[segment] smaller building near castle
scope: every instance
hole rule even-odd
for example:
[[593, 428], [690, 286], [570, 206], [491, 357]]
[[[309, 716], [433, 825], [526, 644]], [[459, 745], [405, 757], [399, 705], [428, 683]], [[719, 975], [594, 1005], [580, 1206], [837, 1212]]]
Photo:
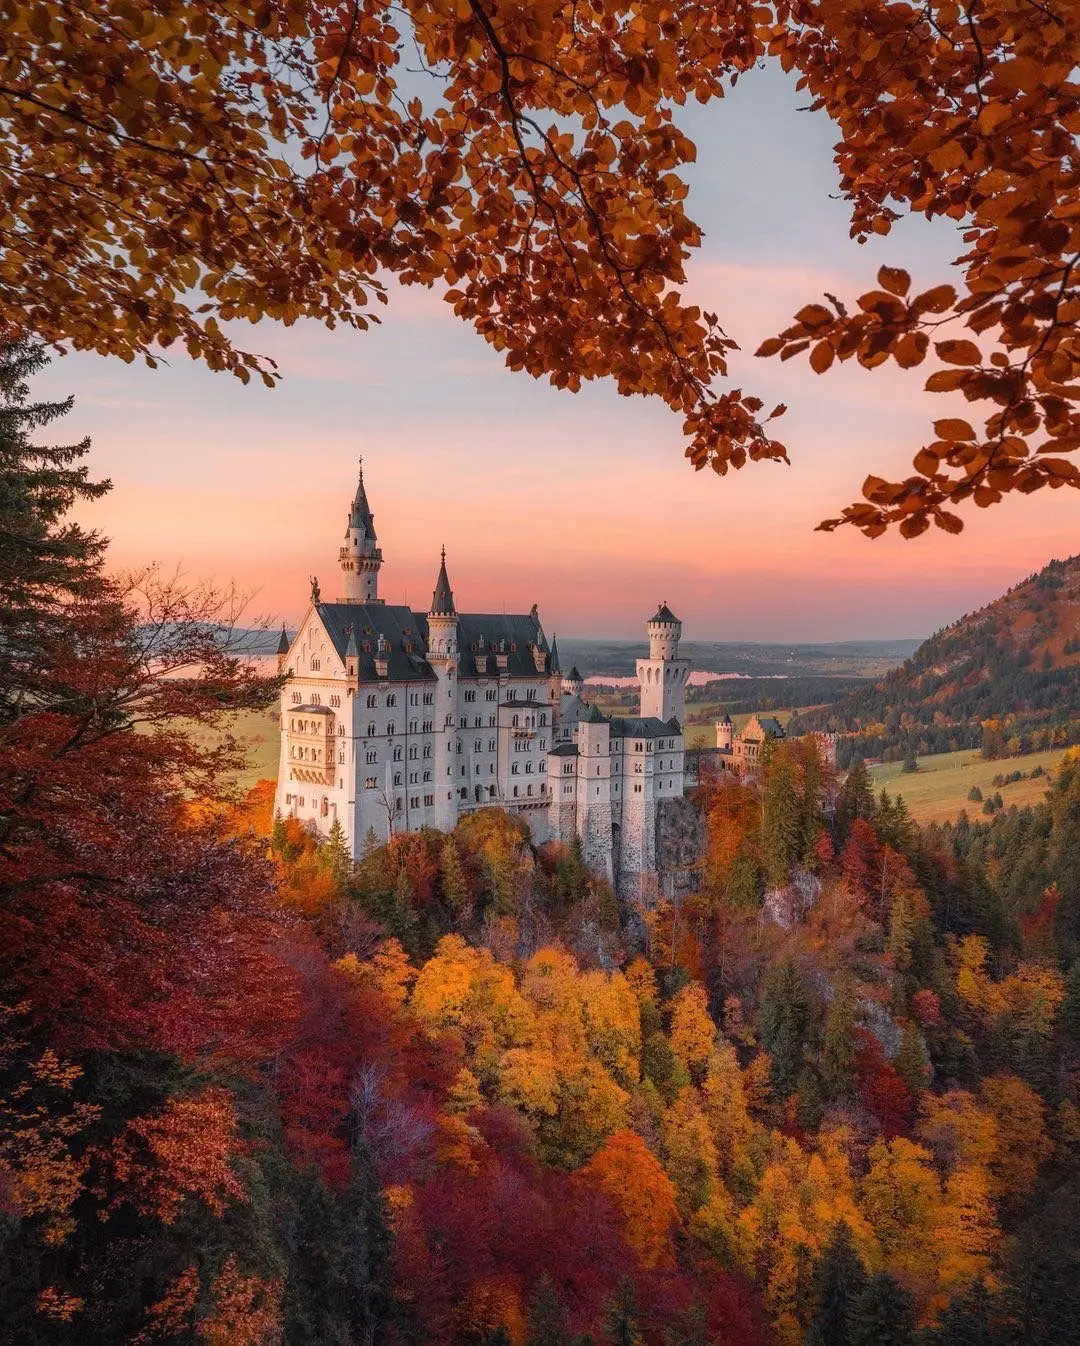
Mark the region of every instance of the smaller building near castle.
[[[788, 740], [786, 730], [775, 717], [752, 715], [740, 731], [736, 731], [731, 716], [725, 713], [716, 723], [716, 765], [742, 775], [752, 773], [761, 763], [768, 744]], [[836, 735], [832, 733], [815, 733], [811, 737], [817, 739], [823, 760], [834, 767], [836, 763]]]

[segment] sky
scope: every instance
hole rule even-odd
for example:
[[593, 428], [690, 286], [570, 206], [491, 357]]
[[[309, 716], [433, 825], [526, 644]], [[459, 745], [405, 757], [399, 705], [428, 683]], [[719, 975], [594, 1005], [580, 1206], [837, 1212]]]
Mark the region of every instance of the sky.
[[859, 497], [865, 475], [904, 476], [935, 419], [956, 409], [949, 398], [922, 391], [928, 368], [863, 370], [851, 361], [817, 377], [803, 361], [756, 360], [752, 351], [826, 290], [850, 300], [872, 286], [879, 265], [906, 266], [918, 289], [950, 278], [949, 264], [963, 249], [954, 225], [911, 219], [863, 247], [849, 240], [845, 204], [837, 198], [831, 125], [824, 114], [797, 111], [803, 98], [778, 68], [748, 75], [720, 104], [677, 110], [676, 120], [698, 145], [688, 208], [707, 236], [690, 264], [687, 297], [715, 313], [742, 349], [731, 359], [731, 383], [790, 410], [774, 427], [789, 449], [792, 465], [760, 462], [723, 478], [688, 466], [678, 417], [654, 400], [620, 398], [611, 385], [591, 384], [576, 396], [514, 373], [432, 290], [396, 290], [381, 326], [365, 333], [263, 323], [241, 331], [242, 345], [277, 359], [285, 378], [271, 391], [173, 356], [156, 370], [79, 353], [58, 358], [39, 382], [39, 394], [77, 396], [62, 438], [93, 437], [92, 468], [115, 488], [81, 516], [112, 538], [111, 564], [123, 569], [153, 562], [252, 590], [251, 614], [295, 623], [303, 614], [313, 573], [329, 598], [339, 591], [336, 560], [361, 454], [384, 561], [380, 596], [427, 609], [443, 544], [459, 609], [525, 612], [536, 602], [547, 634], [635, 639], [660, 600], [670, 603], [690, 639], [816, 641], [923, 636], [985, 602], [1051, 559], [1072, 554], [1080, 525], [1080, 493], [1046, 491], [983, 511], [967, 509], [963, 534], [868, 540], [849, 528], [825, 535], [813, 527]]

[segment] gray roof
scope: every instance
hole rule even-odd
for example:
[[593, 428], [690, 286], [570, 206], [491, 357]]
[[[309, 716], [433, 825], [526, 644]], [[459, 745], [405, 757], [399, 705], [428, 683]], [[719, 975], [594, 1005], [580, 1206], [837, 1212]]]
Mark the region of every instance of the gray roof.
[[363, 529], [367, 537], [374, 541], [376, 537], [373, 516], [367, 499], [361, 463], [358, 483], [350, 511], [348, 528], [359, 528]]
[[[380, 635], [387, 642], [388, 680], [395, 682], [436, 678], [425, 654], [429, 635], [427, 614], [416, 613], [407, 607], [380, 603], [363, 604], [318, 602], [314, 605], [343, 661], [347, 656], [350, 625], [357, 645], [358, 673], [362, 681], [378, 680], [374, 662]], [[509, 677], [539, 677], [531, 646], [537, 646], [547, 655], [549, 646], [532, 614], [458, 614], [459, 676], [466, 679], [502, 673], [496, 661], [489, 667], [488, 656], [502, 651], [504, 646]], [[484, 665], [477, 669], [478, 656]]]
[[568, 681], [573, 681], [582, 682], [584, 681], [581, 674], [575, 665], [573, 665], [568, 676]]
[[549, 672], [561, 672], [556, 638], [553, 634], [550, 650], [550, 655]]
[[723, 716], [721, 716], [718, 722], [723, 724], [732, 725], [733, 721], [729, 713], [725, 712]]
[[539, 677], [531, 646], [537, 646], [547, 655], [549, 647], [537, 620], [532, 614], [464, 614], [458, 614], [459, 677], [468, 678], [493, 674], [499, 665], [490, 663], [491, 654], [505, 653], [507, 657], [507, 673], [512, 677]]
[[677, 735], [682, 732], [677, 719], [665, 722], [655, 717], [636, 718], [611, 718], [611, 731], [613, 736], [627, 738], [658, 738]]
[[581, 718], [584, 723], [606, 723], [607, 719], [598, 708], [593, 704], [589, 704]]
[[277, 646], [277, 655], [284, 655], [288, 653], [290, 646], [290, 641], [286, 629], [285, 624], [283, 623]]
[[350, 625], [358, 648], [358, 675], [362, 681], [376, 681], [378, 676], [374, 664], [380, 635], [387, 642], [388, 680], [399, 681], [434, 679], [435, 675], [425, 657], [426, 623], [422, 627], [416, 614], [406, 607], [379, 603], [361, 604], [321, 602], [315, 605], [340, 657], [344, 659], [347, 654]]
[[579, 755], [579, 751], [577, 745], [571, 742], [564, 742], [553, 745], [549, 750], [549, 755], [560, 756], [570, 756]]
[[430, 612], [434, 615], [451, 615], [456, 614], [453, 596], [447, 574], [445, 549], [443, 547], [440, 567], [434, 592]]
[[659, 623], [666, 624], [678, 624], [678, 620], [664, 601], [660, 605], [655, 615], [649, 619], [649, 624]]
[[786, 732], [778, 720], [773, 717], [757, 717], [762, 728], [768, 737], [782, 738], [786, 737]]

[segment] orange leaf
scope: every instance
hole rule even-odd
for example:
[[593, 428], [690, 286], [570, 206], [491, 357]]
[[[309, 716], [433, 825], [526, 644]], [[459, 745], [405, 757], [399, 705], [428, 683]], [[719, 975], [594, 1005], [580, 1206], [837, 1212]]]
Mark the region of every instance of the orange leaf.
[[826, 341], [821, 341], [814, 348], [810, 357], [811, 368], [818, 374], [824, 373], [833, 363], [835, 353], [831, 345]]
[[952, 442], [973, 440], [975, 436], [974, 428], [965, 420], [960, 418], [944, 418], [934, 422], [935, 432], [940, 439]]
[[877, 273], [878, 282], [884, 290], [901, 297], [907, 294], [911, 283], [911, 277], [905, 269], [882, 266]]
[[968, 340], [960, 339], [935, 342], [935, 350], [939, 357], [948, 364], [969, 366], [980, 364], [982, 358], [980, 350], [976, 344]]

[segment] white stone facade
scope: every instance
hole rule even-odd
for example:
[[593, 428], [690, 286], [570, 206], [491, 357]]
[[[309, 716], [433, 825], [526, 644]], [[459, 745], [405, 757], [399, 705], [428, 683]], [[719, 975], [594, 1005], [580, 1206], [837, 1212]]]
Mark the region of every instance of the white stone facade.
[[341, 823], [353, 855], [360, 854], [370, 834], [380, 841], [399, 831], [430, 827], [448, 830], [468, 811], [493, 805], [524, 817], [536, 842], [581, 838], [588, 865], [611, 879], [625, 897], [655, 892], [657, 810], [664, 801], [682, 798], [685, 788], [683, 721], [688, 663], [677, 655], [682, 626], [664, 604], [649, 623], [650, 655], [638, 661], [642, 715], [633, 719], [608, 718], [582, 699], [583, 682], [576, 670], [563, 677], [554, 641], [549, 647], [535, 607], [527, 614], [472, 614], [457, 612], [443, 557], [430, 610], [425, 615], [378, 599], [378, 577], [382, 560], [361, 475], [339, 559], [346, 593], [341, 602], [325, 603], [314, 580], [310, 604], [294, 637], [282, 636], [278, 661], [289, 674], [281, 696], [281, 745], [276, 804], [282, 815], [292, 815], [324, 835], [335, 820]]

